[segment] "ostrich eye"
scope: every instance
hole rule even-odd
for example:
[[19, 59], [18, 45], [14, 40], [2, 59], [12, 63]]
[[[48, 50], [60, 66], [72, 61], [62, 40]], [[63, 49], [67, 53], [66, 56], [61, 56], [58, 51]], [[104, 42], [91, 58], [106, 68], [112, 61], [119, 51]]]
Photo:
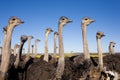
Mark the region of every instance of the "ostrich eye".
[[97, 33], [97, 35], [100, 35], [100, 33]]
[[66, 20], [64, 18], [61, 20]]
[[86, 17], [85, 20], [88, 20]]
[[11, 19], [14, 21], [15, 19], [16, 18]]

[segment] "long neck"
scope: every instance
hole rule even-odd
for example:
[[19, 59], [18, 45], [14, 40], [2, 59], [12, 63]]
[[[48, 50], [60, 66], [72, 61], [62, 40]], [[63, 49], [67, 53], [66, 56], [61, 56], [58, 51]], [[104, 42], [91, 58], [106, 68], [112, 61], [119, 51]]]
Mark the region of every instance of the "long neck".
[[103, 61], [102, 50], [101, 43], [99, 38], [97, 38], [97, 45], [98, 55], [99, 59], [98, 59], [100, 71], [101, 70], [103, 69]]
[[32, 47], [32, 55], [33, 53], [34, 47]]
[[112, 44], [110, 44], [109, 48], [109, 52], [110, 54], [114, 54], [114, 49]]
[[46, 33], [45, 36], [45, 51], [44, 60], [48, 62], [48, 35], [50, 34]]
[[2, 54], [2, 47], [0, 47], [0, 54]]
[[31, 39], [28, 39], [28, 54], [30, 54], [30, 45]]
[[10, 49], [11, 47], [11, 40], [12, 34], [14, 27], [10, 25], [9, 26], [7, 30], [6, 43], [4, 49], [5, 50], [3, 55], [2, 53], [3, 57], [2, 55], [1, 69], [1, 74], [2, 74], [1, 78], [4, 78], [7, 72], [10, 61], [10, 57], [11, 53]]
[[63, 26], [61, 24], [59, 27], [59, 31], [58, 29], [59, 33], [59, 52], [60, 58], [64, 58], [64, 52], [63, 39], [62, 35], [63, 29], [62, 31]]
[[[5, 49], [4, 51], [5, 48], [7, 35], [7, 31], [4, 31], [4, 36], [2, 48], [2, 54], [5, 54], [4, 53]], [[2, 56], [3, 56], [4, 55], [2, 55]]]
[[54, 35], [54, 52], [53, 56], [55, 59], [56, 55], [56, 47], [57, 49], [56, 43], [56, 39], [57, 35]]
[[86, 59], [90, 59], [90, 56], [88, 46], [86, 34], [86, 26], [82, 25], [82, 31], [83, 43], [84, 55], [85, 55], [84, 58]]
[[20, 45], [16, 59], [15, 63], [14, 64], [15, 68], [17, 68], [20, 61], [21, 60], [22, 50], [24, 43], [22, 42], [21, 41]]
[[[58, 32], [59, 32], [59, 61], [58, 62], [57, 70], [56, 70], [56, 77], [55, 78], [57, 78], [57, 80], [60, 80], [63, 74], [64, 71], [64, 68], [65, 68], [65, 60], [64, 60], [65, 58], [64, 58], [64, 46], [63, 47], [62, 28], [63, 28], [63, 25], [59, 24]], [[55, 80], [56, 80], [56, 79]]]
[[16, 56], [16, 51], [17, 47], [14, 47], [14, 56]]

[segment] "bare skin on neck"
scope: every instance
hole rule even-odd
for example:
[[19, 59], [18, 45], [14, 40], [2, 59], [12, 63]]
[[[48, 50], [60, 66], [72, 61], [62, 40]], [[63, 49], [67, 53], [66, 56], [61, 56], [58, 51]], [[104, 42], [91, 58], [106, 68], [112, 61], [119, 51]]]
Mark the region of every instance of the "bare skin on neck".
[[105, 36], [103, 32], [97, 32], [96, 36], [97, 42], [97, 46], [98, 50], [97, 48], [98, 52], [98, 57], [99, 59], [98, 58], [99, 65], [99, 69], [102, 70], [103, 70], [103, 62], [102, 49], [100, 39]]
[[88, 46], [86, 34], [86, 30], [87, 26], [91, 24], [91, 23], [95, 21], [87, 17], [86, 17], [82, 19], [82, 31], [83, 43], [84, 55], [85, 55], [84, 58], [86, 59], [90, 59], [90, 56]]
[[17, 54], [16, 50], [17, 52], [17, 48], [21, 47], [19, 46], [21, 45], [16, 44], [14, 46], [14, 56], [18, 55]]
[[110, 42], [109, 47], [109, 54], [116, 54], [114, 52], [114, 48], [116, 43], [114, 42]]
[[48, 62], [48, 37], [51, 32], [52, 32], [54, 31], [50, 28], [47, 28], [45, 34], [45, 50], [44, 61]]
[[37, 48], [38, 42], [40, 42], [39, 38], [38, 40], [37, 38], [35, 41], [35, 52], [34, 57], [36, 57], [37, 53]]
[[59, 32], [55, 32], [54, 35], [54, 52], [53, 57], [56, 58], [56, 53], [57, 47], [56, 40], [59, 34], [57, 33]]
[[58, 64], [55, 77], [53, 80], [61, 80], [61, 78], [63, 74], [65, 65], [65, 62], [64, 57], [65, 59], [64, 52], [63, 39], [62, 35], [63, 29], [63, 28], [66, 24], [72, 22], [71, 20], [66, 17], [61, 17], [59, 20], [58, 28], [59, 38], [59, 57], [60, 55], [58, 62]]

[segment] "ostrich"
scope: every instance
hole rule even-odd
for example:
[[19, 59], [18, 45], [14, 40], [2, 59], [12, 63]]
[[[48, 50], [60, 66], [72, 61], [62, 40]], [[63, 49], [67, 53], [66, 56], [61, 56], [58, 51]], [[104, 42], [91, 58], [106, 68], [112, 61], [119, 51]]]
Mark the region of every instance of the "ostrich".
[[27, 58], [26, 56], [25, 61], [28, 61], [30, 57], [30, 47], [31, 39], [33, 39], [33, 36], [28, 36], [28, 47]]
[[97, 64], [96, 66], [91, 68], [89, 75], [90, 79], [95, 80], [100, 78], [102, 70], [103, 70], [103, 62], [102, 49], [100, 39], [105, 36], [103, 32], [97, 32], [96, 35], [97, 44], [98, 56], [98, 61], [99, 67]]
[[66, 17], [64, 17], [64, 16], [60, 18], [59, 21], [58, 26], [59, 40], [59, 52], [60, 56], [58, 62], [58, 64], [55, 76], [54, 80], [61, 80], [62, 75], [63, 75], [65, 65], [65, 61], [64, 57], [65, 59], [64, 52], [63, 40], [62, 36], [63, 28], [67, 23], [73, 22], [71, 20]]
[[114, 54], [114, 48], [116, 43], [114, 42], [110, 42], [109, 47], [109, 52], [110, 54]]
[[16, 44], [14, 46], [14, 56], [18, 55], [16, 54], [17, 52], [16, 53], [17, 47], [18, 49], [20, 45]]
[[34, 57], [36, 57], [37, 53], [37, 46], [38, 42], [41, 42], [39, 41], [41, 40], [37, 39], [35, 41], [35, 53]]
[[48, 62], [48, 37], [51, 32], [52, 32], [54, 31], [50, 28], [47, 28], [45, 34], [45, 50], [44, 61]]
[[8, 70], [8, 67], [10, 62], [10, 58], [11, 52], [10, 51], [11, 47], [11, 43], [12, 33], [15, 27], [23, 23], [24, 22], [19, 19], [20, 18], [15, 17], [11, 17], [8, 23], [8, 25], [6, 31], [7, 33], [6, 38], [6, 40], [4, 35], [4, 38], [6, 43], [3, 43], [4, 45], [3, 44], [4, 48], [4, 53], [2, 53], [2, 59], [0, 73], [0, 80], [5, 80], [6, 74]]
[[18, 52], [15, 63], [14, 64], [15, 68], [17, 69], [20, 61], [21, 59], [22, 51], [24, 43], [27, 41], [28, 37], [26, 35], [22, 35], [21, 38], [21, 40]]
[[86, 59], [90, 59], [90, 56], [87, 42], [86, 34], [86, 30], [87, 26], [93, 22], [95, 21], [87, 17], [86, 17], [82, 19], [82, 31], [83, 43], [84, 55], [85, 55], [84, 58]]
[[102, 70], [103, 70], [103, 60], [102, 51], [100, 39], [105, 36], [103, 32], [97, 32], [96, 36], [97, 42], [97, 46], [98, 50], [97, 48], [98, 52], [98, 54], [99, 60], [98, 58], [99, 65], [99, 69]]
[[57, 33], [59, 32], [54, 32], [54, 52], [53, 57], [56, 58], [56, 48], [57, 50], [56, 39], [59, 34]]

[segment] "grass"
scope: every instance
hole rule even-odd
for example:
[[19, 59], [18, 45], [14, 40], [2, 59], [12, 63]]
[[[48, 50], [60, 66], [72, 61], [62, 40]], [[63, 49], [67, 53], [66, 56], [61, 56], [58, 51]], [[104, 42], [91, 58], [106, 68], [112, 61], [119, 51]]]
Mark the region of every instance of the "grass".
[[[80, 54], [72, 53], [65, 53], [65, 57], [69, 57], [77, 55], [78, 55]], [[90, 54], [91, 57], [98, 57], [98, 54], [94, 53]], [[40, 58], [42, 56], [39, 54], [37, 54], [36, 58]], [[107, 55], [106, 53], [103, 53], [103, 57]], [[32, 57], [35, 55], [33, 54], [29, 55]], [[55, 57], [59, 58], [59, 55], [58, 55]]]

